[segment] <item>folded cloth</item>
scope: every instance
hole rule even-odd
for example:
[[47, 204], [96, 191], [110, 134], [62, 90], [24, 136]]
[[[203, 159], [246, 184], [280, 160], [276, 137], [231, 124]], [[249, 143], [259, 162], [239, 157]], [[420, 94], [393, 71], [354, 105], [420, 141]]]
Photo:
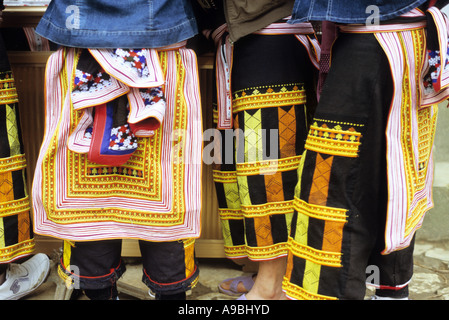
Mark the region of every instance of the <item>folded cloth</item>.
[[132, 154], [137, 148], [137, 139], [130, 129], [126, 119], [127, 115], [125, 101], [122, 99], [116, 99], [114, 101], [95, 107], [95, 113], [92, 134], [91, 146], [88, 153], [88, 159], [93, 162], [106, 165], [117, 166], [126, 163]]
[[72, 84], [71, 99], [74, 110], [79, 110], [84, 113], [69, 138], [68, 146], [71, 151], [82, 153], [88, 153], [88, 159], [93, 162], [106, 165], [119, 166], [126, 162], [137, 148], [137, 137], [151, 137], [161, 125], [164, 118], [166, 107], [164, 92], [164, 78], [155, 50], [145, 49], [105, 49], [103, 50], [80, 50], [75, 68], [75, 76]]

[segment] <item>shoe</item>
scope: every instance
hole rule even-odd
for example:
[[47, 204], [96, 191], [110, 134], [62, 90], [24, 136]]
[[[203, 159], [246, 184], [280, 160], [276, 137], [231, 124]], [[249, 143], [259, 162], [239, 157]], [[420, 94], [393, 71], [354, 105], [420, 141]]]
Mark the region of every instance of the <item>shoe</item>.
[[[242, 276], [234, 278], [227, 279], [221, 282], [218, 288], [221, 293], [231, 296], [239, 296], [250, 291], [254, 284], [254, 277], [257, 275], [255, 274], [252, 275]], [[225, 290], [222, 286], [223, 282], [224, 283], [228, 282], [231, 281], [230, 288]], [[246, 290], [246, 291], [242, 292], [238, 291], [238, 287], [239, 283], [243, 283], [242, 284]]]
[[50, 269], [50, 261], [47, 255], [39, 253], [29, 259], [21, 264], [10, 263], [6, 272], [6, 280], [0, 287], [0, 300], [16, 300], [30, 293], [39, 287], [46, 279]]

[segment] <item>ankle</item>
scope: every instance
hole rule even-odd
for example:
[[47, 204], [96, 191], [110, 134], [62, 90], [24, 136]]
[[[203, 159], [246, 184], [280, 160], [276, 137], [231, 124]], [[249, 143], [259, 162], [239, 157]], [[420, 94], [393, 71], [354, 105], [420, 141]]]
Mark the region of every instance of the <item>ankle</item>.
[[2, 285], [6, 280], [6, 272], [8, 265], [9, 264], [0, 264], [0, 285]]
[[281, 286], [263, 286], [265, 285], [259, 286], [255, 285], [248, 293], [247, 296], [246, 294], [248, 300], [281, 300], [285, 298], [285, 294], [283, 291]]

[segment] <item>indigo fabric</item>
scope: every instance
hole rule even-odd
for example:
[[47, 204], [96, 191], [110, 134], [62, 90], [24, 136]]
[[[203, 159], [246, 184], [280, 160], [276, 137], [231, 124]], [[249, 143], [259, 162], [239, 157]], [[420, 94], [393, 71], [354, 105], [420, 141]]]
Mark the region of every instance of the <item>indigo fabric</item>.
[[169, 1], [164, 0], [52, 0], [36, 29], [38, 34], [58, 44], [71, 47], [92, 48], [157, 48], [180, 42], [194, 36], [197, 32], [197, 25], [190, 2], [186, 0]]
[[353, 1], [348, 6], [348, 1], [336, 0], [331, 1], [317, 0], [296, 0], [293, 9], [290, 23], [296, 23], [308, 21], [329, 21], [341, 23], [366, 23], [368, 19], [373, 18], [375, 14], [379, 21], [389, 20], [408, 12], [426, 2], [428, 0], [397, 0], [393, 1], [383, 0], [365, 0]]

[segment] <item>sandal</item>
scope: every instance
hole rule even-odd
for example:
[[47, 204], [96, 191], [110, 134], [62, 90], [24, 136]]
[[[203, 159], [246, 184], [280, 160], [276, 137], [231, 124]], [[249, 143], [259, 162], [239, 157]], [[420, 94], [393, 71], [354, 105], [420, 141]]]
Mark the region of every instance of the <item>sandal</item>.
[[[253, 287], [254, 283], [254, 276], [257, 274], [251, 274], [253, 275], [242, 276], [234, 278], [227, 279], [223, 281], [222, 282], [218, 287], [219, 291], [224, 294], [231, 296], [241, 296], [241, 295], [246, 293]], [[224, 283], [229, 281], [231, 281], [230, 288], [225, 290], [222, 286], [223, 282]], [[238, 287], [239, 283], [242, 283], [244, 287], [247, 291], [245, 292], [240, 292], [238, 291]]]

